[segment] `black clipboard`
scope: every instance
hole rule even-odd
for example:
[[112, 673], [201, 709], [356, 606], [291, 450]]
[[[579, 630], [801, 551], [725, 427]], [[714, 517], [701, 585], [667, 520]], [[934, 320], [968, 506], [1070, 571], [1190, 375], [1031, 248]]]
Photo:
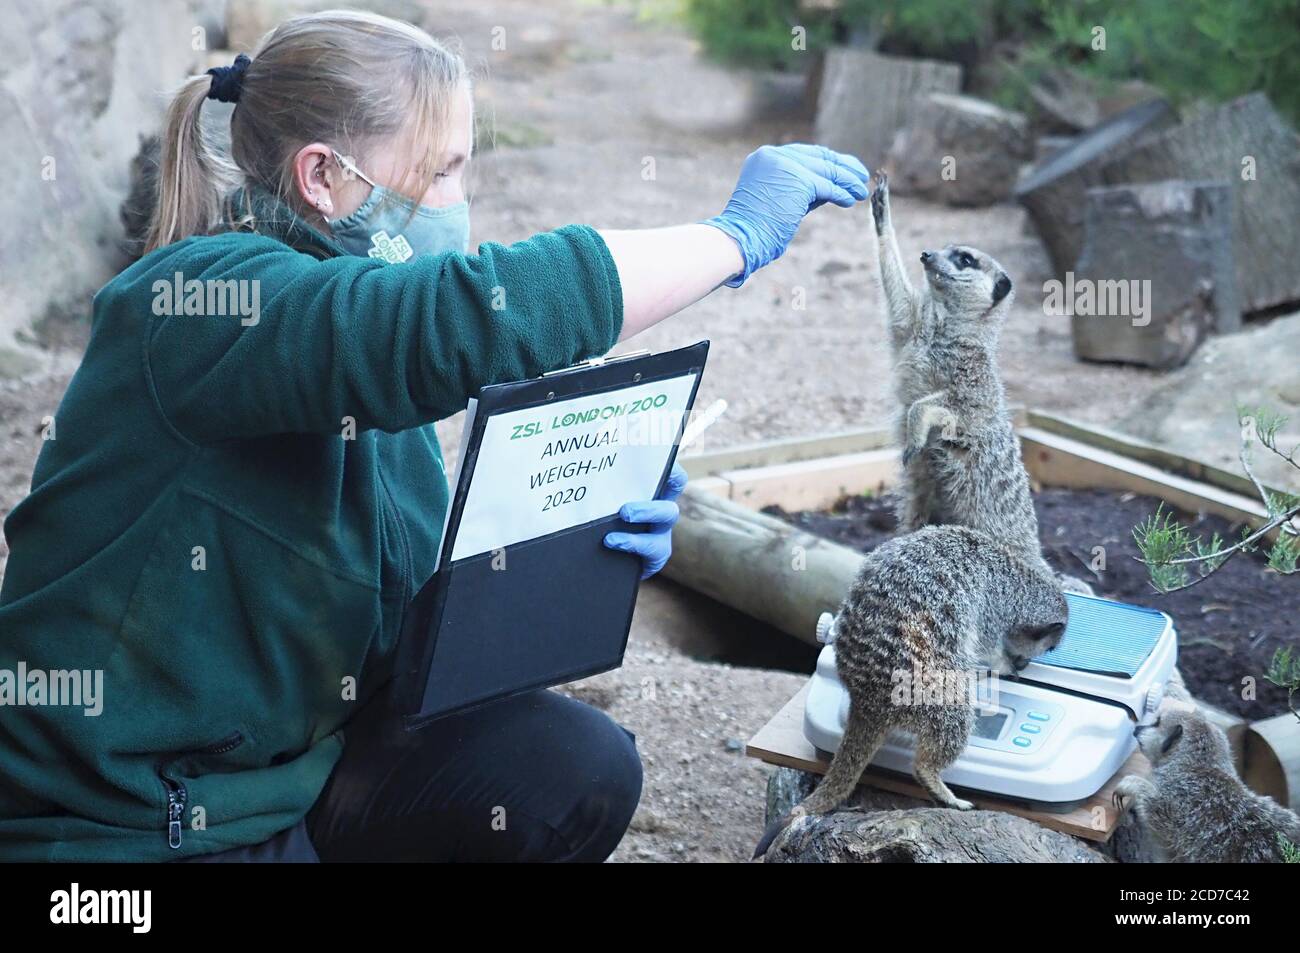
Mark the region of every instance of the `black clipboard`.
[[604, 547], [603, 538], [608, 531], [628, 528], [616, 513], [506, 547], [507, 571], [493, 569], [493, 551], [455, 560], [451, 558], [487, 424], [494, 415], [694, 374], [694, 381], [654, 495], [662, 492], [698, 390], [710, 342], [706, 340], [684, 348], [653, 355], [600, 358], [537, 378], [482, 387], [462, 448], [462, 457], [443, 535], [438, 566], [408, 608], [397, 650], [396, 701], [403, 726], [410, 731], [438, 718], [522, 693], [586, 677], [622, 665], [642, 570], [640, 557]]

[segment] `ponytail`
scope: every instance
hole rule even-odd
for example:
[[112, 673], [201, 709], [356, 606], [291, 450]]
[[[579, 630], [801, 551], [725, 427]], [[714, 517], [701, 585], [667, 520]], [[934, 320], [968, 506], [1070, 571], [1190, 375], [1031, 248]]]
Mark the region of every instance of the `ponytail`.
[[161, 136], [161, 151], [158, 176], [158, 199], [146, 238], [145, 253], [192, 235], [209, 233], [222, 218], [222, 207], [226, 196], [239, 182], [239, 170], [232, 160], [215, 147], [203, 128], [202, 106], [211, 88], [211, 77], [205, 75], [190, 78], [178, 92], [167, 111]]

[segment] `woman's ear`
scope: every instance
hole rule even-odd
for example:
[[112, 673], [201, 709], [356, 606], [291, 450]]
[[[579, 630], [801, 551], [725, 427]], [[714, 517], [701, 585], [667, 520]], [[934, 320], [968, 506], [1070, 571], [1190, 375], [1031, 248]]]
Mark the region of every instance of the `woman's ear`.
[[332, 217], [339, 202], [338, 189], [342, 182], [331, 148], [321, 143], [311, 143], [298, 151], [294, 158], [292, 168], [294, 189], [304, 205], [315, 210], [323, 217]]

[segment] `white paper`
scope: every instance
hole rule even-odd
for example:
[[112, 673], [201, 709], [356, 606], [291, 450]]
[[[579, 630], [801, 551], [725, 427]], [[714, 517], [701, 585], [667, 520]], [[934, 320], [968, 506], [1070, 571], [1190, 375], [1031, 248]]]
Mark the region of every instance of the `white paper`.
[[537, 407], [489, 416], [451, 557], [458, 560], [547, 535], [616, 513], [624, 503], [653, 499], [696, 380], [695, 373], [599, 394], [554, 401]]

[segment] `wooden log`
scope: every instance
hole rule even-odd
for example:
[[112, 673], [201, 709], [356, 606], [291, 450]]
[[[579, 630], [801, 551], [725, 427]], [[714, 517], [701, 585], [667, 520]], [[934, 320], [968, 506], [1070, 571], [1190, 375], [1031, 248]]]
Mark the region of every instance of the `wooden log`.
[[1047, 247], [1054, 271], [1059, 278], [1074, 267], [1082, 246], [1086, 189], [1104, 184], [1100, 167], [1128, 149], [1143, 136], [1172, 125], [1177, 119], [1172, 108], [1165, 100], [1153, 100], [1120, 113], [1080, 136], [1073, 144], [1054, 154], [1021, 181], [1016, 190], [1016, 198], [1024, 206]]
[[1253, 93], [1206, 112], [1116, 155], [1107, 157], [1099, 172], [1106, 183], [1148, 182], [1172, 178], [1189, 178], [1226, 181], [1234, 187], [1233, 238], [1237, 283], [1244, 311], [1250, 312], [1300, 300], [1300, 269], [1294, 268], [1294, 252], [1300, 240], [1300, 138], [1273, 107], [1264, 93]]
[[689, 484], [679, 501], [681, 516], [674, 530], [674, 555], [663, 571], [670, 578], [815, 645], [815, 623], [822, 612], [837, 610], [864, 557], [858, 552], [713, 494], [695, 491]]
[[1231, 189], [1226, 183], [1171, 180], [1156, 183], [1090, 188], [1087, 192], [1083, 249], [1059, 303], [1070, 316], [1075, 354], [1082, 359], [1124, 362], [1165, 369], [1183, 365], [1212, 329], [1224, 332], [1239, 330], [1241, 324], [1232, 256]]
[[[815, 773], [787, 766], [778, 766], [768, 777], [765, 811], [765, 827], [784, 816], [815, 789], [819, 777]], [[912, 811], [925, 808], [940, 810], [926, 797], [862, 785], [847, 799], [841, 811], [860, 814], [875, 811]], [[1130, 837], [1120, 844], [1115, 843], [1129, 828], [1121, 824], [1110, 841], [1087, 843], [1082, 858], [1093, 862], [1103, 862], [1106, 857], [1125, 862], [1151, 859], [1141, 854], [1135, 838]], [[1066, 832], [1045, 828], [1032, 818], [1007, 815], [1022, 820], [1034, 838], [1039, 837], [1035, 827], [1067, 839], [1059, 841], [1050, 838], [1047, 842], [1063, 848], [1069, 856], [1075, 856], [1076, 847], [1068, 842], [1081, 843]], [[982, 810], [973, 813], [980, 815], [1004, 812], [992, 810]], [[921, 830], [929, 827], [922, 818]]]
[[773, 841], [764, 858], [767, 863], [944, 863], [1106, 863], [1109, 859], [1100, 851], [1081, 840], [1008, 813], [984, 810], [958, 811], [930, 806], [911, 806], [922, 802], [895, 794], [863, 788], [849, 800], [849, 809], [798, 819]]
[[[1191, 700], [1210, 723], [1223, 730], [1228, 740], [1235, 769], [1239, 775], [1244, 775], [1245, 767], [1245, 742], [1250, 722], [1235, 714], [1216, 707], [1193, 697]], [[1181, 674], [1178, 679], [1181, 683]]]
[[961, 81], [961, 69], [957, 65], [938, 61], [887, 56], [863, 49], [841, 47], [827, 51], [815, 125], [814, 141], [834, 149], [858, 156], [871, 165], [885, 155], [898, 131], [910, 118], [918, 96], [933, 92], [958, 93]]
[[1244, 754], [1245, 766], [1243, 780], [1257, 793], [1268, 795], [1280, 804], [1300, 812], [1300, 721], [1292, 712], [1284, 714], [1252, 723], [1246, 733]]
[[1012, 193], [1023, 162], [1034, 152], [1025, 116], [973, 97], [940, 93], [917, 97], [915, 110], [893, 141], [886, 163], [890, 171], [891, 187], [901, 194], [916, 195], [955, 206], [987, 206], [1007, 199]]

